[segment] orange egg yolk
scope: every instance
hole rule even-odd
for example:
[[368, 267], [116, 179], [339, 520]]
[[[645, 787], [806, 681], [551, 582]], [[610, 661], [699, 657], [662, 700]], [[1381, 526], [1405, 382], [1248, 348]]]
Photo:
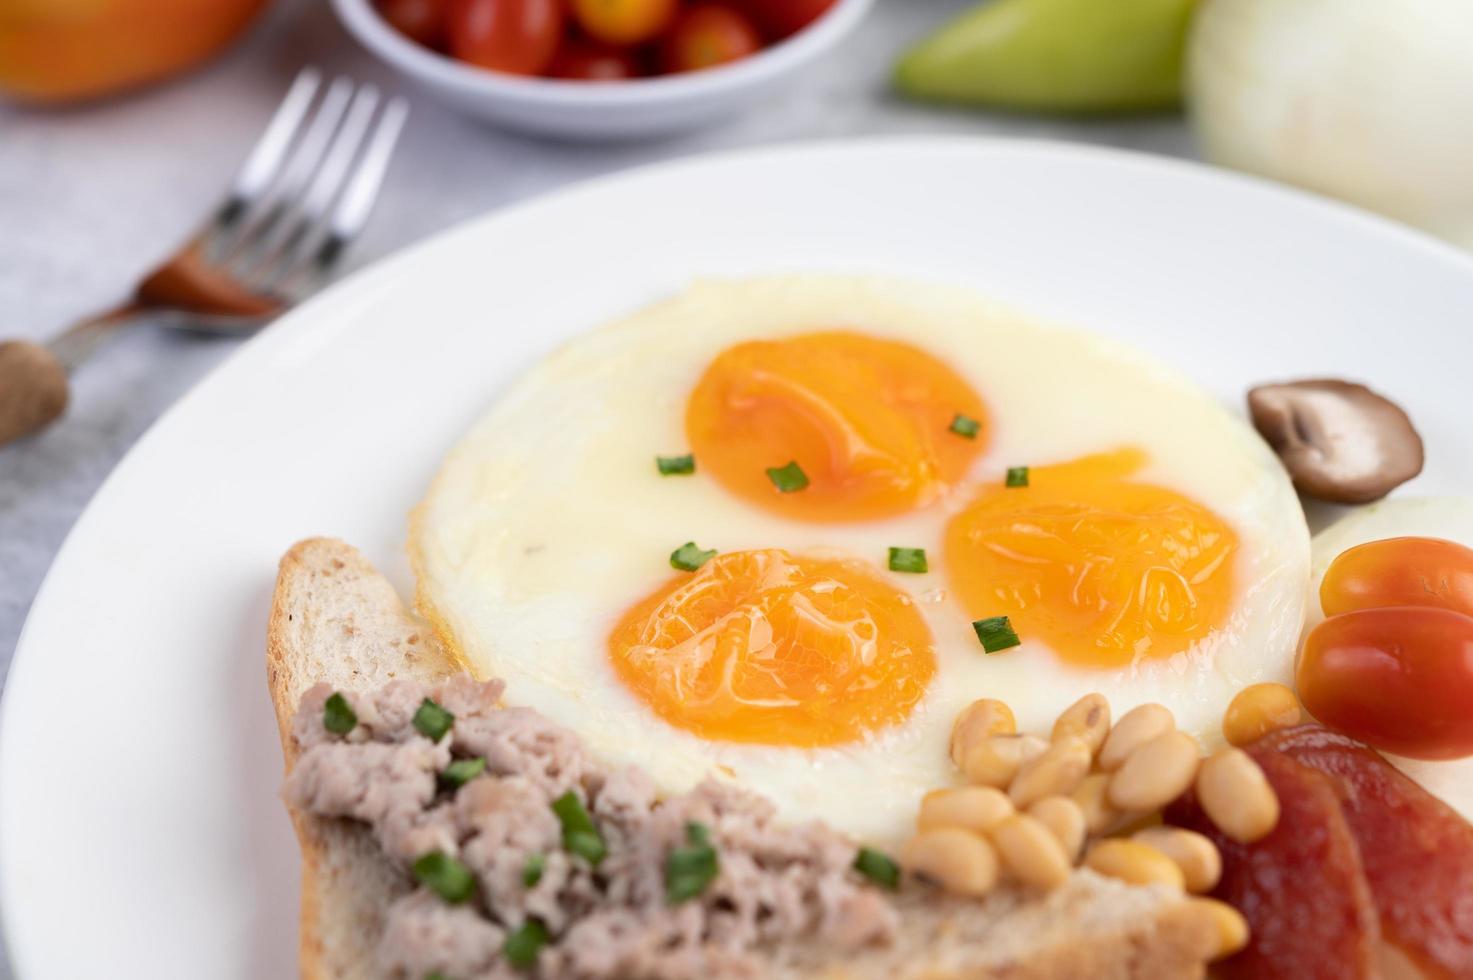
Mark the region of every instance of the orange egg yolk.
[[727, 553], [711, 559], [695, 573], [678, 576], [629, 610], [609, 636], [609, 653], [616, 673], [634, 694], [666, 722], [707, 739], [801, 747], [837, 745], [858, 740], [907, 719], [936, 670], [932, 634], [911, 599], [858, 562], [800, 557], [775, 549]]
[[[894, 516], [931, 503], [960, 478], [985, 445], [985, 423], [971, 439], [949, 429], [958, 414], [984, 424], [984, 406], [967, 383], [939, 360], [912, 345], [840, 330], [738, 344], [716, 356], [690, 396], [686, 414], [687, 438], [702, 470], [742, 498], [787, 516], [810, 521], [845, 521]], [[796, 461], [808, 479], [808, 487], [796, 492], [781, 492], [765, 472]]]
[[950, 583], [961, 603], [974, 618], [1008, 615], [1021, 638], [1043, 640], [1059, 657], [1079, 665], [1116, 668], [1140, 658], [1162, 658], [1186, 650], [1224, 624], [1231, 612], [1235, 588], [1234, 556], [1239, 545], [1234, 531], [1210, 509], [1170, 489], [1128, 479], [1148, 461], [1143, 451], [1124, 449], [1058, 465], [1031, 468], [1027, 487], [990, 486], [948, 524], [945, 537], [945, 560]]

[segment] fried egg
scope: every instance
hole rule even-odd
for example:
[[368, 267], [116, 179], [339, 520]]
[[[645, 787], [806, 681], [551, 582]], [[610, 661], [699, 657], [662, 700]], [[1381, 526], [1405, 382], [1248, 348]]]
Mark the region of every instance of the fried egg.
[[[886, 844], [909, 833], [920, 795], [958, 780], [946, 748], [955, 715], [980, 696], [1007, 701], [1024, 731], [1046, 732], [1059, 712], [1088, 691], [1103, 691], [1118, 714], [1143, 701], [1160, 701], [1208, 745], [1219, 739], [1222, 712], [1236, 690], [1255, 681], [1289, 681], [1307, 595], [1309, 547], [1303, 512], [1276, 458], [1242, 420], [1162, 365], [1100, 336], [1039, 324], [963, 290], [874, 279], [799, 277], [712, 282], [577, 339], [526, 374], [451, 452], [410, 524], [419, 607], [475, 670], [507, 679], [507, 696], [577, 730], [611, 763], [639, 764], [672, 793], [714, 774], [767, 795], [788, 819], [820, 818], [860, 838]], [[674, 460], [663, 474], [654, 457], [694, 455], [693, 473]]]
[[[1405, 536], [1440, 538], [1473, 547], [1473, 498], [1447, 497], [1393, 498], [1358, 509], [1316, 535], [1312, 543], [1312, 595], [1317, 597], [1320, 584], [1331, 563], [1344, 551], [1366, 542]], [[1473, 758], [1436, 761], [1408, 759], [1387, 754], [1387, 759], [1457, 811], [1466, 819], [1473, 820]], [[1308, 615], [1309, 628], [1324, 619], [1323, 613], [1316, 598]]]

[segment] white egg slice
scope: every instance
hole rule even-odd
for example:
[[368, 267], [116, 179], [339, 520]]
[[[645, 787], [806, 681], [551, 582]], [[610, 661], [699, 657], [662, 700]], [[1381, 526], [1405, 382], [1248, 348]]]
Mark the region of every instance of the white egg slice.
[[[1372, 541], [1395, 537], [1412, 536], [1442, 538], [1473, 548], [1473, 498], [1455, 497], [1429, 497], [1425, 498], [1392, 498], [1359, 509], [1316, 535], [1312, 543], [1313, 598], [1308, 625], [1310, 629], [1324, 618], [1318, 602], [1318, 591], [1326, 570], [1336, 557], [1350, 548]], [[1469, 820], [1473, 820], [1473, 757], [1459, 760], [1427, 761], [1387, 755], [1387, 759]]]
[[[789, 819], [820, 818], [861, 838], [885, 843], [910, 832], [919, 796], [958, 779], [945, 748], [954, 716], [976, 697], [997, 697], [1012, 706], [1021, 729], [1046, 733], [1060, 710], [1087, 692], [1102, 691], [1119, 714], [1143, 701], [1161, 701], [1206, 745], [1220, 739], [1221, 714], [1235, 692], [1254, 681], [1288, 681], [1303, 620], [1309, 563], [1308, 533], [1300, 505], [1275, 457], [1242, 420], [1159, 363], [1098, 336], [1039, 325], [962, 290], [860, 278], [798, 277], [713, 282], [578, 339], [526, 374], [453, 450], [413, 519], [410, 540], [420, 607], [478, 671], [507, 678], [507, 701], [531, 706], [578, 730], [610, 762], [643, 765], [668, 792], [715, 773], [767, 795]], [[1144, 449], [1151, 461], [1139, 478], [1176, 490], [1212, 510], [1237, 532], [1236, 591], [1226, 625], [1188, 652], [1111, 671], [1071, 665], [1034, 637], [1003, 653], [985, 655], [962, 607], [948, 594], [942, 544], [945, 522], [970, 496], [962, 486], [939, 504], [891, 519], [841, 524], [803, 523], [756, 509], [702, 474], [662, 478], [653, 457], [686, 452], [685, 399], [715, 355], [736, 343], [837, 328], [904, 340], [940, 359], [968, 381], [988, 407], [991, 441], [967, 479], [994, 481], [1011, 465], [1060, 462], [1129, 445]], [[854, 744], [818, 749], [708, 741], [663, 722], [621, 683], [609, 661], [606, 639], [621, 615], [671, 578], [671, 549], [689, 541], [724, 552], [764, 548], [858, 558], [913, 597], [935, 636], [937, 672], [909, 719]], [[890, 546], [924, 547], [931, 562], [927, 575], [891, 573], [883, 567]]]

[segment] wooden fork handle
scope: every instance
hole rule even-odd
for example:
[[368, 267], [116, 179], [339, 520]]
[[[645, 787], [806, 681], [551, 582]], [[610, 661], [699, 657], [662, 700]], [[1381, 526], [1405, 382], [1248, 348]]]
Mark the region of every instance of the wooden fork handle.
[[44, 346], [26, 341], [0, 341], [0, 447], [42, 430], [63, 413], [69, 401], [69, 385], [66, 369], [59, 359]]

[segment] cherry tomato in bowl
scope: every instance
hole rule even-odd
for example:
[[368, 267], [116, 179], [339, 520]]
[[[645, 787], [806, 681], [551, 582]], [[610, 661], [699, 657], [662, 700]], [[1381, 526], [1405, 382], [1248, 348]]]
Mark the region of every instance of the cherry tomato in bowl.
[[1321, 583], [1320, 592], [1321, 605], [1327, 616], [1359, 609], [1403, 605], [1449, 609], [1473, 616], [1473, 549], [1448, 540], [1423, 537], [1398, 537], [1369, 542], [1346, 550], [1331, 563]]
[[440, 48], [445, 42], [447, 11], [447, 0], [376, 0], [377, 9], [387, 22], [402, 34], [427, 47]]
[[561, 0], [449, 0], [446, 25], [449, 51], [456, 58], [480, 67], [511, 74], [536, 75], [545, 71], [551, 62], [563, 36], [564, 14]]
[[549, 75], [556, 78], [589, 81], [618, 81], [636, 78], [643, 74], [640, 60], [631, 49], [606, 46], [578, 40], [569, 40], [559, 48], [548, 70]]
[[732, 7], [719, 3], [699, 3], [681, 12], [662, 46], [662, 64], [665, 71], [672, 73], [702, 70], [741, 59], [756, 53], [762, 46], [761, 36], [750, 20]]
[[[414, 42], [385, 19], [380, 6], [392, 0], [330, 0], [331, 6], [350, 33], [374, 55], [418, 84], [428, 95], [472, 117], [520, 131], [564, 139], [596, 141], [659, 137], [707, 126], [742, 109], [782, 97], [798, 73], [824, 57], [860, 23], [874, 0], [837, 0], [823, 17], [795, 38], [780, 44], [757, 23], [747, 0], [555, 0], [563, 26], [557, 32], [532, 32], [549, 43], [530, 45], [531, 58], [517, 47], [488, 43], [517, 31], [467, 31], [469, 5], [489, 0], [445, 0], [448, 15], [459, 10], [458, 31], [447, 25], [445, 44], [435, 49]], [[714, 71], [691, 71], [660, 78], [662, 49], [677, 12], [702, 2], [718, 2], [745, 16], [769, 47]], [[643, 12], [649, 23], [634, 36], [655, 32], [645, 41], [604, 40], [582, 23], [623, 11]], [[625, 51], [637, 63], [637, 75], [620, 82], [591, 82], [628, 70], [601, 54], [591, 58], [584, 45]], [[495, 22], [516, 25], [517, 17], [496, 18]], [[667, 21], [657, 15], [668, 4]], [[613, 16], [610, 27], [625, 23]]]
[[612, 45], [632, 45], [644, 43], [661, 34], [672, 21], [676, 13], [678, 0], [570, 0], [575, 19], [585, 32], [594, 39]]
[[745, 5], [762, 29], [775, 39], [786, 38], [809, 26], [835, 5], [836, 0], [745, 0]]
[[1392, 606], [1354, 610], [1334, 615], [1317, 625], [1307, 636], [1296, 671], [1296, 687], [1303, 705], [1317, 720], [1384, 751], [1419, 759], [1452, 759], [1473, 755], [1473, 617], [1447, 609], [1422, 606]]

